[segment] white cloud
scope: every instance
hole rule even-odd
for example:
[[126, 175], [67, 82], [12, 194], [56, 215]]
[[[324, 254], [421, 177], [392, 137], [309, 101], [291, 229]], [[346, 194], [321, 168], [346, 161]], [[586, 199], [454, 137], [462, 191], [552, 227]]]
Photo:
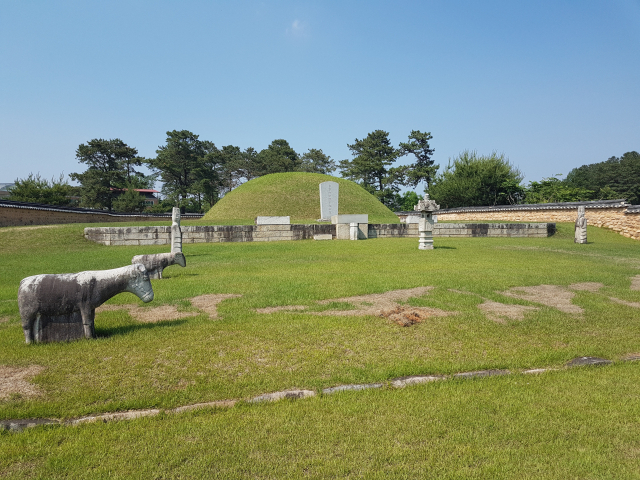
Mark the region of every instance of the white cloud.
[[287, 34], [296, 37], [308, 37], [308, 30], [305, 23], [295, 18], [290, 27], [286, 31]]

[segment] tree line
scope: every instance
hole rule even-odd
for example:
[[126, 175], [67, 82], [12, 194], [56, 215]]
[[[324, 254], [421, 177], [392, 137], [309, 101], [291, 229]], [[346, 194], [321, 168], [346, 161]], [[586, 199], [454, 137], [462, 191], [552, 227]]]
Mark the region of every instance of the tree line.
[[[161, 182], [164, 199], [150, 211], [163, 212], [177, 206], [188, 212], [204, 212], [230, 191], [242, 183], [266, 174], [285, 172], [307, 172], [330, 174], [339, 168], [341, 176], [357, 183], [392, 210], [412, 210], [421, 195], [412, 190], [401, 190], [420, 186], [444, 208], [530, 203], [541, 203], [623, 198], [634, 204], [640, 203], [640, 155], [635, 151], [594, 164], [574, 168], [564, 180], [551, 177], [523, 186], [523, 174], [502, 154], [479, 155], [472, 151], [465, 151], [456, 157], [439, 173], [433, 158], [434, 150], [429, 143], [432, 139], [430, 132], [411, 131], [407, 140], [394, 147], [385, 130], [376, 130], [348, 145], [352, 158], [336, 162], [320, 149], [311, 149], [300, 155], [283, 139], [277, 139], [261, 151], [229, 145], [220, 148], [187, 130], [168, 131], [166, 143], [158, 147], [155, 158], [140, 157], [136, 148], [129, 146], [119, 139], [94, 139], [80, 145], [76, 151], [76, 159], [87, 167], [84, 172], [70, 174], [70, 178], [80, 183], [79, 187], [70, 186], [62, 176], [49, 182], [31, 173], [26, 179], [16, 180], [9, 199], [59, 205], [68, 204], [70, 197], [79, 199], [79, 206], [127, 212], [149, 210], [136, 189], [151, 189], [157, 181]], [[408, 155], [413, 163], [396, 165], [397, 160]], [[153, 173], [147, 176], [137, 169], [144, 165]]]

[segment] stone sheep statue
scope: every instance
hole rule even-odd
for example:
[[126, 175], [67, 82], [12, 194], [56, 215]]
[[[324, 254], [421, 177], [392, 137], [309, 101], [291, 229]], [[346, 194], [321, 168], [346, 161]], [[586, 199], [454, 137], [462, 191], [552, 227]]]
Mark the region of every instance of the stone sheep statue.
[[143, 255], [137, 255], [132, 258], [132, 264], [142, 264], [146, 268], [150, 278], [155, 279], [162, 279], [162, 270], [168, 266], [176, 264], [186, 268], [186, 260], [184, 255], [181, 251], [175, 253], [166, 253]]
[[26, 343], [30, 344], [34, 341], [71, 340], [79, 338], [93, 338], [95, 334], [94, 327], [95, 309], [107, 300], [120, 293], [127, 292], [135, 294], [145, 303], [153, 300], [154, 294], [148, 273], [143, 265], [137, 264], [109, 270], [80, 272], [73, 274], [44, 274], [27, 277], [21, 281], [18, 293], [18, 302]]

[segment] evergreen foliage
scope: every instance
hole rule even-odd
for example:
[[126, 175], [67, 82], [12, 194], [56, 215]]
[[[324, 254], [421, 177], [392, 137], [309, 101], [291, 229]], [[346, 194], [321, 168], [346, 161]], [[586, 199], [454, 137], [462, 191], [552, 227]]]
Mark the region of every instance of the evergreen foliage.
[[63, 206], [69, 205], [72, 201], [68, 198], [73, 194], [75, 189], [66, 181], [62, 173], [58, 179], [52, 178], [51, 181], [42, 178], [39, 173], [34, 176], [31, 172], [28, 177], [24, 179], [16, 179], [13, 186], [10, 190], [9, 200]]
[[620, 157], [614, 156], [603, 162], [581, 166], [570, 171], [565, 180], [566, 184], [571, 187], [583, 188], [594, 191], [596, 199], [611, 198], [625, 198], [630, 204], [640, 204], [640, 154], [635, 151], [625, 153]]
[[524, 189], [521, 185], [523, 176], [519, 170], [511, 164], [504, 154], [499, 155], [495, 152], [487, 156], [479, 156], [476, 152], [464, 151], [449, 163], [445, 170], [435, 178], [428, 191], [432, 198], [438, 202], [442, 208], [450, 208], [472, 206], [487, 206], [519, 203], [524, 193]]

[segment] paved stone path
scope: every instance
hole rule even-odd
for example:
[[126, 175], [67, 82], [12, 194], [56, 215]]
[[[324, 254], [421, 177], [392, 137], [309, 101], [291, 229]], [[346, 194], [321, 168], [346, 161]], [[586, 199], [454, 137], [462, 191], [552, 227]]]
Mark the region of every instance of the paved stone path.
[[[85, 423], [127, 420], [158, 415], [162, 412], [169, 413], [180, 413], [192, 410], [206, 408], [230, 408], [240, 401], [233, 399], [193, 404], [166, 410], [154, 409], [137, 410], [106, 413], [66, 420], [44, 418], [30, 419], [0, 420], [0, 429], [18, 431], [42, 425], [76, 425]], [[419, 375], [402, 377], [379, 383], [341, 385], [323, 389], [321, 394], [328, 395], [344, 391], [359, 391], [385, 387], [402, 388], [413, 385], [449, 379], [476, 379], [494, 376], [508, 375], [515, 373], [508, 370], [491, 369], [479, 371], [463, 372], [452, 375]], [[283, 391], [263, 394], [244, 400], [250, 403], [270, 402], [285, 399], [301, 399], [317, 396], [314, 390], [294, 389]], [[596, 357], [587, 357], [577, 357], [566, 363], [566, 367], [597, 366], [612, 365], [613, 361]], [[521, 374], [538, 374], [559, 369], [555, 368], [538, 368], [520, 371]], [[640, 354], [633, 353], [622, 357], [621, 361], [640, 361]]]

